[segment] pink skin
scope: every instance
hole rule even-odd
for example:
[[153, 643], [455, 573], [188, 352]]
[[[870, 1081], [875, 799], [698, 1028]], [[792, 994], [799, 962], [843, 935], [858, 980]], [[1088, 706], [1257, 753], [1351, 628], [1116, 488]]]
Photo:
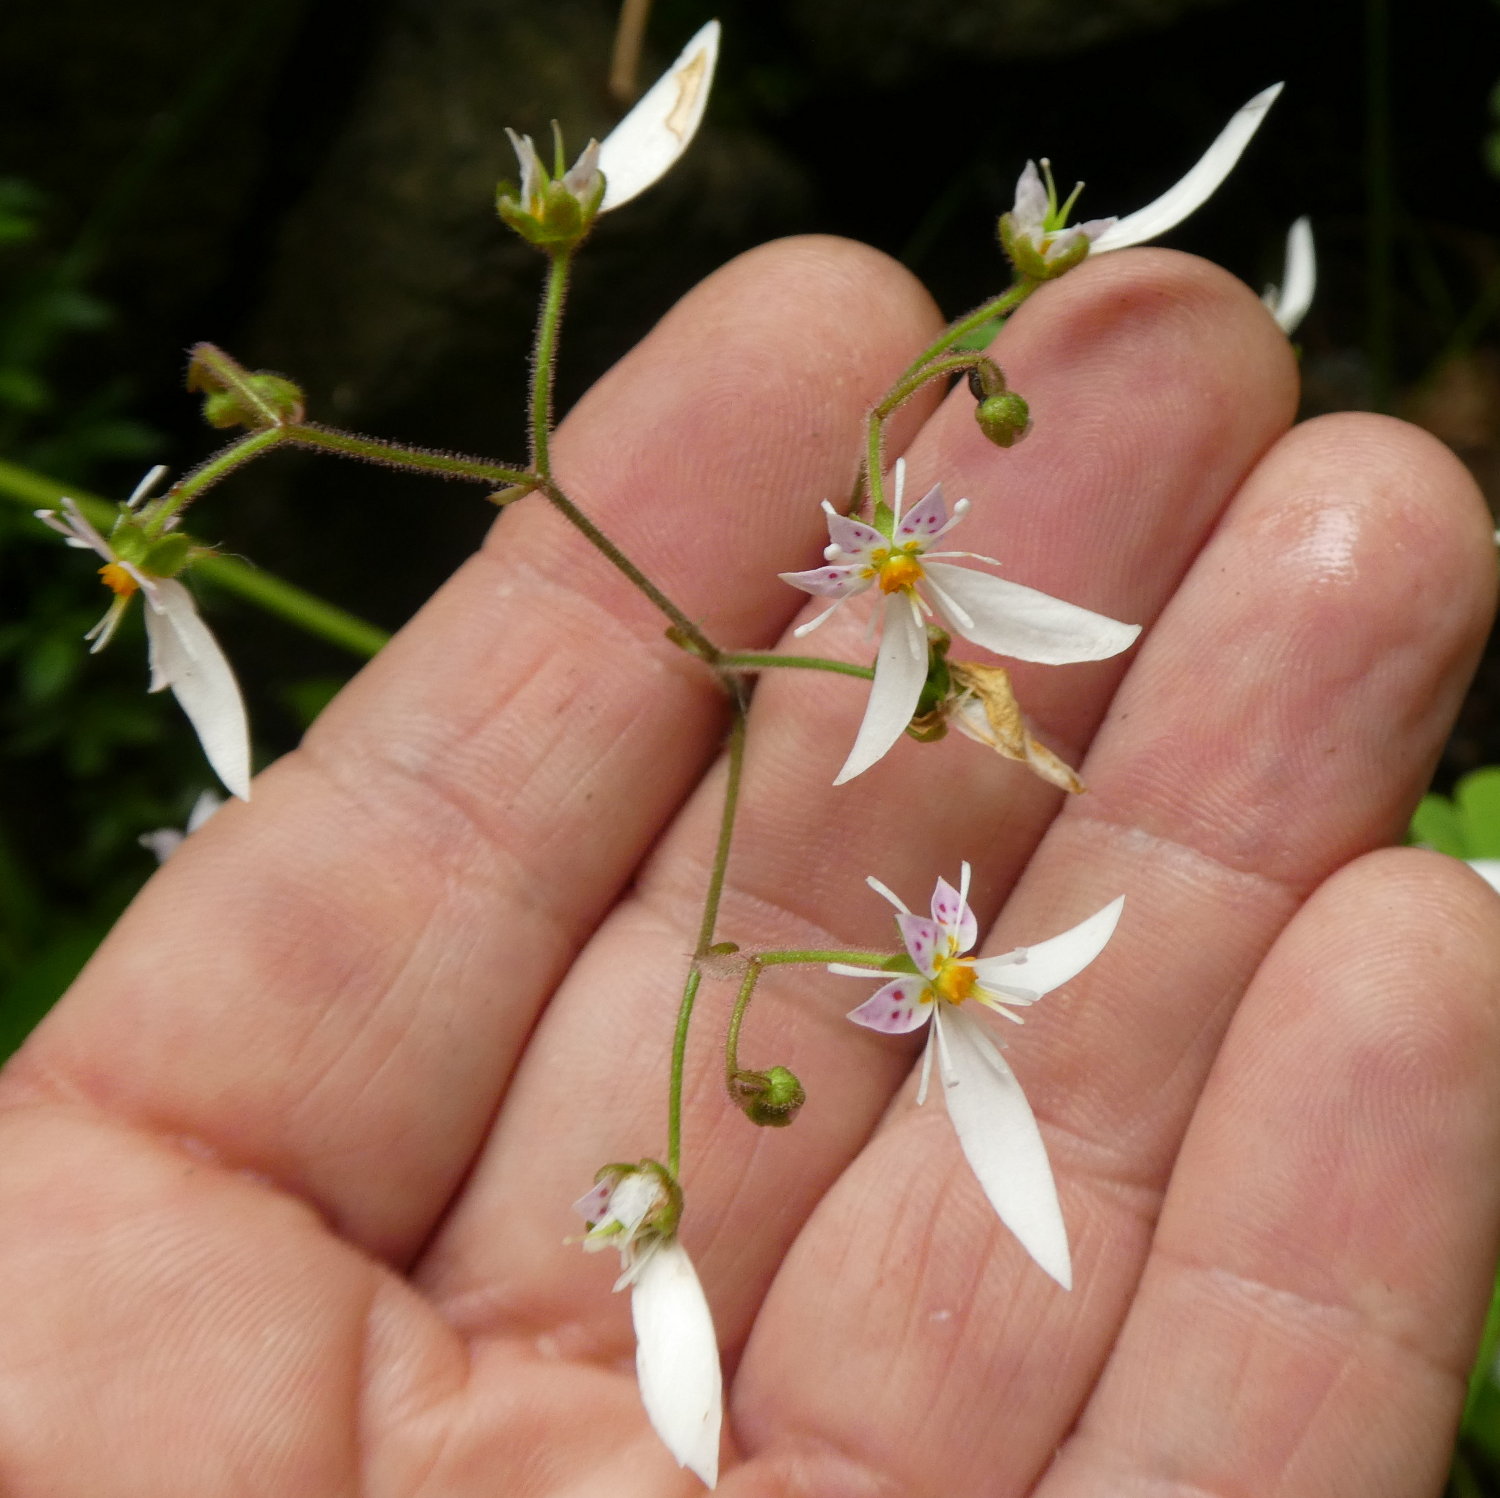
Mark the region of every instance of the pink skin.
[[[1432, 439], [1388, 419], [1346, 414], [1294, 427], [1296, 361], [1259, 301], [1228, 274], [1174, 253], [1104, 254], [1039, 291], [1007, 328], [995, 355], [1048, 421], [1004, 454], [975, 433], [969, 394], [902, 408], [890, 447], [974, 502], [975, 546], [1001, 548], [1016, 578], [1153, 627], [1137, 653], [1063, 671], [1021, 668], [1017, 688], [1051, 741], [1087, 756], [1089, 795], [1069, 802], [952, 742], [912, 746], [836, 792], [828, 783], [866, 695], [819, 673], [769, 673], [759, 686], [722, 932], [750, 946], [879, 945], [891, 929], [858, 874], [919, 891], [968, 851], [981, 953], [1035, 940], [1128, 888], [1132, 910], [1102, 960], [1027, 1024], [1024, 1083], [1046, 1138], [1074, 1248], [1074, 1292], [1058, 1291], [995, 1221], [943, 1116], [908, 1104], [914, 1046], [843, 1022], [840, 979], [812, 972], [768, 978], [744, 1042], [804, 1078], [810, 1101], [791, 1131], [755, 1130], [725, 1104], [715, 1035], [724, 992], [706, 984], [689, 1054], [682, 1240], [705, 1285], [729, 1371], [725, 1498], [1253, 1493], [1259, 1498], [1408, 1498], [1439, 1493], [1486, 1297], [1500, 1215], [1500, 921], [1493, 892], [1451, 860], [1391, 848], [1436, 757], [1489, 621], [1494, 528], [1463, 469]], [[666, 640], [653, 611], [530, 498], [259, 784], [251, 806], [227, 805], [155, 877], [66, 1000], [0, 1078], [0, 1490], [30, 1498], [346, 1493], [688, 1498], [702, 1489], [651, 1437], [636, 1388], [629, 1303], [606, 1256], [579, 1252], [568, 1201], [603, 1163], [659, 1152], [672, 1019], [721, 809], [724, 693]], [[845, 490], [864, 414], [939, 326], [930, 302], [898, 266], [854, 245], [805, 239], [757, 249], [710, 280], [574, 408], [553, 446], [561, 482], [719, 641], [787, 645], [793, 594], [773, 571], [821, 543], [816, 497]], [[862, 648], [854, 619], [830, 625], [830, 650]]]

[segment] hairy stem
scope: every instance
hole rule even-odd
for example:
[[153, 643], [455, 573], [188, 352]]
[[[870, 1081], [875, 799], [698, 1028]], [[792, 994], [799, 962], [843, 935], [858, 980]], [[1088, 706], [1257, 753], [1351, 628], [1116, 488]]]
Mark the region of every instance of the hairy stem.
[[745, 748], [746, 714], [744, 702], [737, 699], [728, 745], [728, 772], [718, 838], [706, 894], [695, 954], [687, 978], [678, 1012], [672, 1055], [668, 1111], [668, 1171], [675, 1180], [680, 1175], [682, 1097], [688, 1034], [697, 994], [702, 980], [701, 957], [712, 946], [731, 848], [734, 822], [740, 793]]
[[817, 657], [790, 655], [768, 652], [743, 651], [739, 652], [720, 652], [713, 663], [722, 671], [756, 671], [775, 668], [818, 670], [871, 680], [875, 677], [873, 668], [835, 660]]
[[533, 347], [530, 398], [531, 459], [533, 469], [544, 478], [551, 478], [549, 443], [553, 425], [553, 394], [558, 339], [572, 255], [572, 248], [561, 248], [549, 252], [548, 274]]

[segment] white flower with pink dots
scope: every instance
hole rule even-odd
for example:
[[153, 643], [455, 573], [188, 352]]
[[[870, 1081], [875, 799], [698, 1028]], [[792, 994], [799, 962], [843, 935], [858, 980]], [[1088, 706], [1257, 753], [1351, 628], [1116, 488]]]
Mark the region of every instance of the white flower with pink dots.
[[[1039, 1266], [1066, 1289], [1071, 1287], [1071, 1265], [1066, 1229], [1040, 1130], [1016, 1078], [965, 1001], [974, 1001], [1020, 1024], [1015, 1009], [1026, 1007], [1076, 976], [1096, 958], [1112, 936], [1124, 905], [1123, 895], [1070, 930], [1046, 941], [987, 959], [966, 957], [979, 938], [978, 923], [966, 899], [971, 868], [964, 862], [958, 889], [939, 877], [933, 893], [930, 918], [912, 913], [898, 897], [873, 878], [867, 882], [897, 908], [897, 925], [914, 971], [888, 981], [848, 1016], [858, 1024], [887, 1033], [908, 1033], [931, 1021], [916, 1102], [925, 1102], [934, 1050], [950, 1116], [964, 1154], [993, 1208]], [[831, 963], [828, 971], [842, 976], [887, 978], [890, 970]]]
[[841, 514], [825, 501], [830, 543], [825, 550], [826, 566], [780, 575], [784, 581], [808, 593], [835, 599], [830, 608], [794, 632], [800, 637], [820, 625], [848, 599], [876, 586], [884, 596], [882, 636], [868, 705], [853, 747], [834, 784], [841, 784], [869, 768], [895, 744], [916, 711], [928, 670], [927, 616], [933, 615], [953, 632], [1000, 655], [1033, 662], [1060, 664], [1108, 658], [1128, 648], [1139, 634], [1139, 626], [1125, 624], [1022, 585], [940, 559], [967, 558], [999, 566], [994, 560], [971, 552], [929, 549], [966, 517], [970, 502], [960, 498], [950, 517], [938, 484], [904, 515], [901, 511], [905, 472], [904, 459], [896, 463], [891, 534]]

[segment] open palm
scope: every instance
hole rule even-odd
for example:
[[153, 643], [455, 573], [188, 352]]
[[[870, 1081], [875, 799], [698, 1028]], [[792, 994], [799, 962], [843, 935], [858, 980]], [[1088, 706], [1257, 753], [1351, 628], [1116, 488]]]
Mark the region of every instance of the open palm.
[[[1434, 854], [1375, 850], [1397, 836], [1440, 746], [1487, 622], [1494, 571], [1486, 518], [1463, 471], [1435, 443], [1391, 421], [1346, 415], [1287, 430], [1296, 399], [1294, 358], [1253, 295], [1219, 271], [1176, 254], [1128, 250], [1082, 266], [1021, 309], [996, 351], [1038, 430], [1012, 453], [983, 441], [966, 391], [906, 411], [893, 432], [919, 494], [934, 480], [975, 502], [963, 543], [1001, 558], [1006, 576], [1148, 629], [1121, 660], [1014, 672], [1022, 702], [1091, 789], [1071, 800], [970, 742], [902, 743], [873, 771], [833, 789], [864, 704], [861, 683], [814, 673], [770, 672], [755, 693], [744, 799], [719, 931], [746, 946], [893, 946], [888, 907], [864, 886], [871, 873], [916, 905], [966, 858], [990, 952], [1051, 936], [1125, 892], [1125, 916], [1103, 957], [1003, 1038], [1045, 1132], [1073, 1242], [1074, 1291], [1063, 1293], [997, 1224], [939, 1106], [914, 1107], [909, 1075], [919, 1044], [849, 1026], [852, 984], [811, 969], [773, 972], [745, 1027], [744, 1064], [794, 1068], [810, 1098], [791, 1130], [755, 1130], [722, 1096], [723, 984], [706, 987], [689, 1055], [682, 1236], [702, 1276], [724, 1347], [729, 1420], [721, 1491], [732, 1496], [1423, 1495], [1440, 1486], [1491, 1266], [1500, 1189], [1500, 906], [1473, 875]], [[568, 1206], [605, 1162], [662, 1153], [671, 1029], [713, 847], [727, 711], [711, 675], [665, 640], [652, 608], [534, 497], [504, 515], [485, 546], [284, 758], [172, 859], [0, 1081], [0, 1487], [15, 1498], [693, 1494], [640, 1411], [626, 1296], [612, 1296], [613, 1262], [578, 1252]], [[895, 265], [856, 245], [809, 239], [752, 252], [698, 289], [581, 403], [555, 443], [563, 485], [720, 643], [764, 647], [785, 633], [801, 600], [775, 576], [817, 560], [823, 496], [848, 493], [863, 412], [939, 323], [924, 293]], [[830, 653], [869, 657], [852, 609], [820, 639]]]

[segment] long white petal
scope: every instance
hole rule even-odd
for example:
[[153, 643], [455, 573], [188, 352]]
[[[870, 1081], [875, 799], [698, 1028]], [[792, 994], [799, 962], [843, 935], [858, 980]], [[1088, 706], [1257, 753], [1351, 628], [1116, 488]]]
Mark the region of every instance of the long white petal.
[[1283, 278], [1279, 286], [1269, 287], [1262, 299], [1285, 334], [1290, 336], [1301, 323], [1311, 305], [1316, 289], [1316, 257], [1310, 221], [1305, 215], [1291, 225], [1287, 237]]
[[1094, 241], [1090, 253], [1094, 254], [1146, 242], [1170, 230], [1201, 206], [1217, 189], [1230, 173], [1283, 87], [1280, 82], [1260, 92], [1236, 113], [1200, 160], [1168, 191], [1142, 209], [1121, 218]]
[[1001, 655], [1032, 662], [1062, 664], [1108, 658], [1128, 648], [1140, 634], [1140, 627], [1123, 623], [1014, 582], [973, 569], [929, 561], [924, 566], [936, 590], [956, 602], [967, 617], [948, 621], [966, 638]]
[[967, 1012], [941, 1004], [936, 1018], [939, 1067], [949, 1114], [966, 1158], [994, 1210], [1039, 1266], [1065, 1289], [1071, 1289], [1071, 1266], [1066, 1229], [1040, 1130], [1016, 1078], [977, 1020]]
[[926, 633], [917, 620], [906, 594], [899, 591], [886, 597], [882, 638], [866, 710], [850, 754], [833, 783], [839, 786], [872, 766], [897, 742], [915, 713], [927, 675], [928, 655]]
[[702, 120], [714, 73], [720, 38], [720, 24], [714, 19], [703, 26], [660, 80], [643, 96], [600, 145], [597, 165], [606, 177], [606, 187], [599, 211], [616, 209], [655, 183], [675, 162], [691, 142]]
[[1119, 920], [1125, 899], [1123, 895], [1074, 927], [1055, 937], [1023, 949], [1025, 959], [1017, 963], [1012, 953], [1002, 958], [980, 959], [974, 965], [980, 985], [992, 982], [1022, 990], [1040, 997], [1070, 981], [1098, 957], [1112, 936]]
[[190, 593], [182, 583], [165, 578], [156, 584], [160, 608], [145, 608], [153, 692], [169, 685], [196, 731], [211, 766], [232, 794], [248, 801], [250, 793], [249, 738], [245, 709], [235, 677], [218, 643], [199, 616]]
[[637, 1373], [642, 1400], [653, 1427], [678, 1463], [692, 1470], [710, 1489], [716, 1485], [722, 1411], [721, 1364], [709, 1307], [688, 1255], [674, 1238], [651, 1250], [632, 1286], [632, 1313], [637, 1341]]

